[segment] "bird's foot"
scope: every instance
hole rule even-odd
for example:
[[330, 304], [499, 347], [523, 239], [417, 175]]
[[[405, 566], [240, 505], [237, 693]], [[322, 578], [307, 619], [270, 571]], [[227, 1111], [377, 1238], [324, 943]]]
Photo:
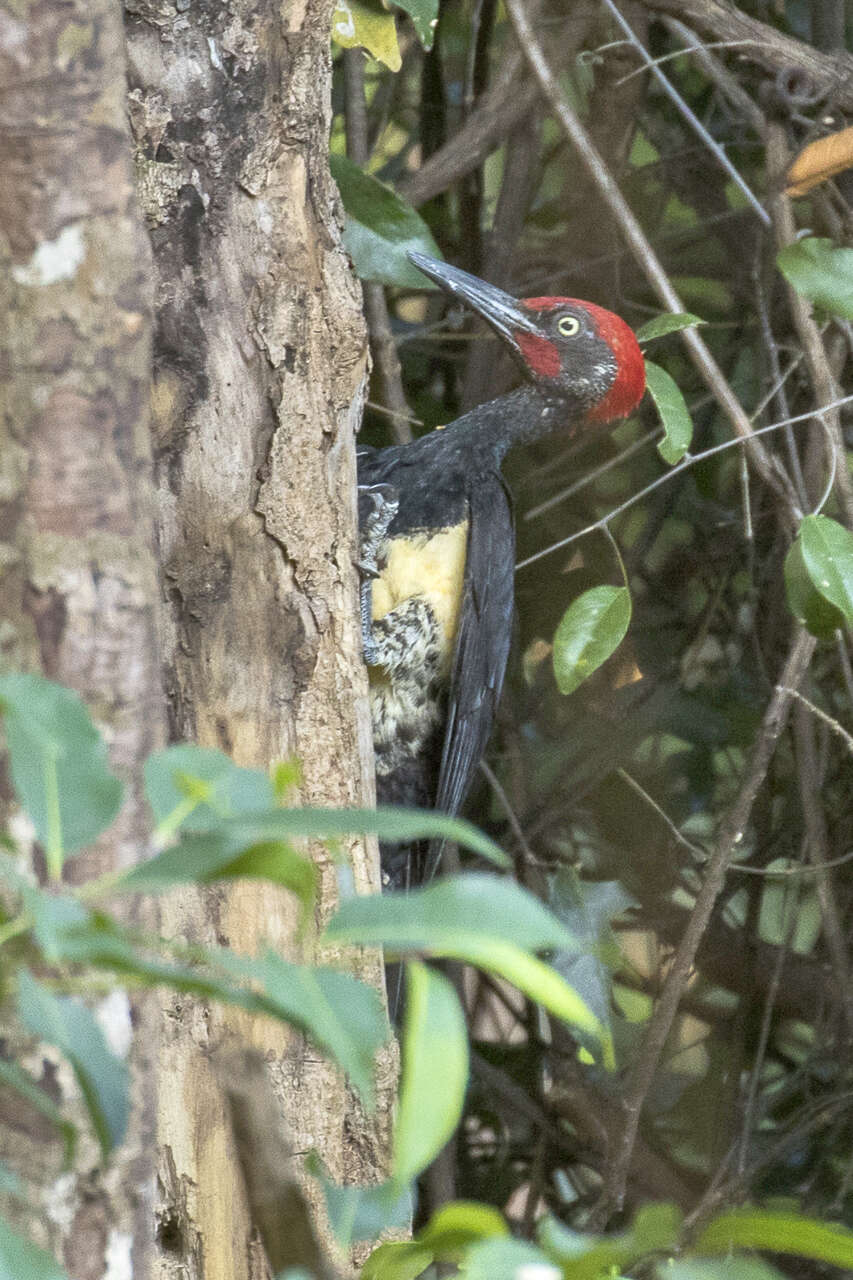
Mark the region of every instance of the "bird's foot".
[[399, 508], [399, 499], [393, 486], [378, 484], [370, 486], [359, 486], [358, 497], [360, 537], [359, 558], [356, 564], [362, 579], [360, 590], [360, 613], [364, 660], [369, 665], [376, 665], [379, 660], [379, 649], [373, 636], [372, 623], [372, 584], [379, 575], [388, 530]]

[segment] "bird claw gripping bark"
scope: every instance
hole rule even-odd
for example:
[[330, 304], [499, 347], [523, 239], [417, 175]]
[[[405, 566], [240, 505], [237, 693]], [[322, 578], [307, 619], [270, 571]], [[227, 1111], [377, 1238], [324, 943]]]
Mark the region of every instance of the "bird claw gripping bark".
[[364, 660], [369, 665], [375, 665], [379, 660], [379, 649], [373, 635], [372, 622], [372, 596], [373, 580], [380, 576], [380, 565], [383, 560], [388, 531], [399, 508], [399, 498], [396, 490], [391, 486], [384, 484], [358, 486], [358, 510], [360, 534], [359, 558], [356, 564], [362, 579], [360, 587], [360, 613]]

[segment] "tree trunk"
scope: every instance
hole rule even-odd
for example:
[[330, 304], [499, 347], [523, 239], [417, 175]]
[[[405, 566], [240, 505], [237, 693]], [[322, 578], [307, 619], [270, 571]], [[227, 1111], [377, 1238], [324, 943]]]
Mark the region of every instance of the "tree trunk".
[[[7, 320], [0, 363], [0, 537], [0, 628], [3, 668], [42, 673], [75, 689], [91, 708], [107, 737], [113, 766], [129, 784], [122, 814], [94, 848], [69, 862], [65, 872], [76, 881], [134, 862], [145, 847], [148, 818], [139, 788], [143, 759], [163, 741], [165, 726], [153, 618], [156, 599], [148, 427], [151, 328], [148, 242], [137, 215], [125, 107], [126, 81], [121, 13], [116, 0], [37, 0], [6, 10], [0, 30], [0, 311]], [[81, 1136], [73, 1172], [63, 1172], [62, 1141], [16, 1094], [0, 1098], [0, 1149], [26, 1182], [28, 1212], [17, 1205], [17, 1220], [30, 1237], [54, 1251], [77, 1280], [122, 1273], [150, 1275], [154, 1116], [152, 1063], [157, 1010], [114, 994], [97, 1010], [108, 1029], [129, 1038], [132, 1017], [137, 1030], [135, 1109], [131, 1135], [105, 1173], [69, 1068], [49, 1049], [28, 1048], [27, 1064], [62, 1109], [79, 1121]], [[5, 1051], [21, 1047], [7, 1038]]]
[[[134, 0], [128, 27], [132, 119], [140, 190], [155, 250], [156, 325], [153, 405], [161, 567], [167, 600], [163, 644], [172, 736], [223, 749], [241, 764], [260, 767], [295, 756], [302, 769], [299, 802], [339, 806], [373, 801], [367, 685], [360, 657], [354, 567], [354, 435], [364, 391], [366, 347], [359, 292], [339, 245], [339, 203], [326, 166], [330, 107], [329, 9], [315, 0], [301, 6], [254, 0], [172, 7]], [[159, 1219], [163, 1277], [236, 1280], [268, 1274], [248, 1216], [219, 1088], [206, 1052], [239, 1037], [263, 1050], [292, 1143], [300, 1153], [317, 1146], [335, 1177], [364, 1183], [382, 1176], [386, 1119], [369, 1123], [356, 1109], [339, 1074], [294, 1032], [183, 1000], [173, 1001], [164, 1036]], [[294, 905], [283, 891], [244, 884], [170, 898], [163, 929], [173, 935], [253, 952], [265, 941], [290, 958], [299, 958]], [[376, 849], [354, 839], [345, 848], [360, 891], [378, 887]], [[335, 867], [326, 849], [318, 847], [324, 915], [338, 897]], [[388, 1117], [391, 1073], [380, 1084], [380, 1116]], [[379, 984], [378, 963], [367, 958], [359, 973]]]

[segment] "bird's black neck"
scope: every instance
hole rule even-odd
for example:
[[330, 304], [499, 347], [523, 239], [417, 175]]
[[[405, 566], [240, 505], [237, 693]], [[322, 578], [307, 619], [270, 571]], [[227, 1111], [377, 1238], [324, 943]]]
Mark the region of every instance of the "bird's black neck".
[[476, 407], [440, 432], [445, 441], [441, 448], [446, 449], [454, 442], [467, 457], [476, 457], [487, 465], [499, 466], [510, 449], [519, 444], [528, 443], [552, 434], [568, 426], [574, 416], [571, 407], [564, 402], [551, 400], [535, 387], [527, 383], [512, 392]]

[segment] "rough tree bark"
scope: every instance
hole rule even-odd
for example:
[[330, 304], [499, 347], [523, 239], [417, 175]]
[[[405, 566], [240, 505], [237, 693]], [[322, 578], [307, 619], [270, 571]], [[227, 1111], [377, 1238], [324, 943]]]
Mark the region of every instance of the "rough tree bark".
[[[165, 726], [153, 620], [156, 597], [148, 431], [151, 319], [148, 242], [137, 214], [126, 113], [123, 33], [118, 0], [34, 0], [5, 9], [0, 25], [0, 307], [5, 322], [0, 360], [0, 658], [2, 668], [40, 672], [77, 690], [92, 710], [106, 735], [113, 765], [129, 784], [122, 814], [93, 850], [75, 858], [65, 870], [76, 882], [138, 859], [149, 821], [139, 789], [142, 761], [164, 738]], [[61, 1138], [17, 1094], [0, 1095], [0, 1149], [26, 1183], [28, 1214], [19, 1203], [6, 1207], [32, 1238], [55, 1252], [76, 1280], [116, 1275], [150, 1275], [154, 1117], [152, 1063], [157, 1012], [135, 1000], [137, 1080], [133, 1132], [105, 1172], [69, 1068], [50, 1051], [5, 1040], [6, 1051], [21, 1050], [30, 1069], [65, 1112], [79, 1120], [81, 1137], [73, 1171], [64, 1172]], [[108, 1029], [130, 1041], [131, 1007], [124, 997], [112, 996], [98, 1010]]]
[[[357, 623], [354, 568], [354, 433], [364, 390], [366, 344], [358, 289], [339, 246], [339, 203], [327, 169], [330, 98], [329, 7], [317, 0], [282, 7], [273, 0], [177, 4], [132, 0], [128, 25], [132, 111], [140, 191], [154, 246], [156, 303], [155, 369], [153, 403], [161, 565], [167, 603], [163, 641], [172, 737], [221, 748], [247, 766], [296, 755], [303, 771], [299, 800], [316, 805], [351, 805], [373, 800], [369, 721]], [[239, 1035], [264, 1051], [296, 1152], [318, 1147], [335, 1177], [365, 1183], [381, 1176], [392, 1074], [380, 1081], [380, 1121], [368, 1121], [354, 1106], [339, 1075], [294, 1033], [176, 999], [166, 1020], [161, 1101], [161, 1276], [231, 1280], [267, 1275], [248, 1216], [218, 1087], [206, 1053]], [[246, 885], [172, 899], [163, 928], [191, 940], [254, 951], [263, 940], [294, 959], [295, 911], [286, 894]], [[353, 839], [346, 848], [359, 890], [378, 887], [376, 851]], [[323, 881], [322, 915], [338, 896], [334, 866], [323, 848], [315, 850]], [[365, 958], [359, 972], [378, 983], [378, 964]]]

